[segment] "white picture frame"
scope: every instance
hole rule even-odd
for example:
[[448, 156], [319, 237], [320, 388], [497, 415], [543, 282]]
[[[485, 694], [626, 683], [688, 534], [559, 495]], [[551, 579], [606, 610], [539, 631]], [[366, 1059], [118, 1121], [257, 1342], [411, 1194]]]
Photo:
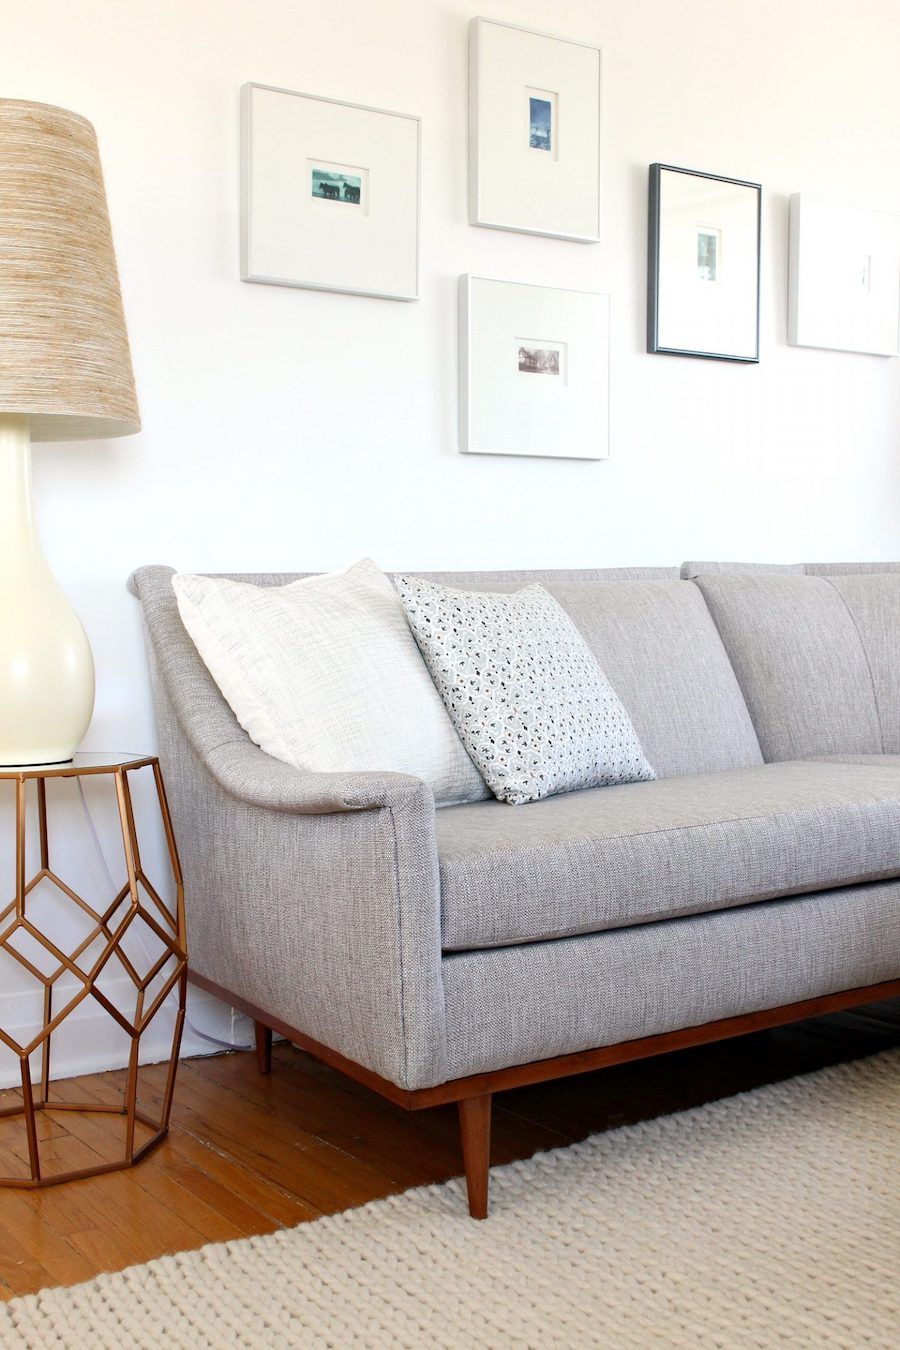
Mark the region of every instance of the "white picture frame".
[[493, 454], [600, 460], [609, 457], [610, 297], [606, 294], [518, 282], [464, 273], [459, 282], [460, 338], [460, 452], [468, 454]]
[[795, 345], [895, 357], [900, 355], [900, 216], [831, 202], [797, 192], [790, 197], [790, 233], [788, 311], [788, 343]]
[[419, 117], [249, 82], [241, 94], [241, 278], [245, 281], [407, 301], [419, 299], [421, 121]]
[[471, 20], [469, 28], [469, 220], [474, 225], [593, 243], [601, 240], [601, 128], [602, 50], [595, 46], [480, 17]]

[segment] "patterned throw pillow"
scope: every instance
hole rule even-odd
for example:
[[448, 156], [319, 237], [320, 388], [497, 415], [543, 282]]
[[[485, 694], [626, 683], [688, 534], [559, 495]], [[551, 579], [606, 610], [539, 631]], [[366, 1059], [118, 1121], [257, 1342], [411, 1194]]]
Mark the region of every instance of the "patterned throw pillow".
[[646, 760], [629, 717], [570, 617], [542, 586], [535, 584], [511, 594], [464, 591], [406, 576], [394, 579], [417, 643], [465, 747], [495, 796], [517, 806], [555, 793], [655, 778], [655, 771]]

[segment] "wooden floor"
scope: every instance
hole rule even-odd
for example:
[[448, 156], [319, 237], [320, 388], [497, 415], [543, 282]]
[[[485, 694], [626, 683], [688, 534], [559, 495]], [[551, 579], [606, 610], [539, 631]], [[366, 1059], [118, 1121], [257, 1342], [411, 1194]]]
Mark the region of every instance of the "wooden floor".
[[[210, 1242], [269, 1232], [418, 1185], [443, 1180], [460, 1173], [456, 1113], [452, 1107], [408, 1115], [288, 1045], [276, 1046], [274, 1075], [260, 1078], [252, 1053], [233, 1054], [185, 1061], [181, 1066], [169, 1139], [137, 1168], [40, 1192], [0, 1190], [0, 1299], [82, 1279]], [[900, 1045], [900, 1000], [895, 1002], [502, 1095], [495, 1103], [493, 1162], [504, 1163], [620, 1125], [673, 1112], [826, 1065]], [[94, 1101], [109, 1101], [121, 1084], [121, 1075], [109, 1074], [73, 1080], [72, 1092]], [[59, 1150], [99, 1147], [93, 1135], [70, 1136], [54, 1125]], [[145, 1071], [147, 1098], [161, 1090], [163, 1072], [155, 1067]]]

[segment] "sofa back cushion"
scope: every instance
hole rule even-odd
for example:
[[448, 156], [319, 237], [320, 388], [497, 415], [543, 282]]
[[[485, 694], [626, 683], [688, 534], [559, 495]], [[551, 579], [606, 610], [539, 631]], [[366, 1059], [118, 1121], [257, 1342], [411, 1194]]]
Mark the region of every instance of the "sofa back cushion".
[[[679, 580], [679, 569], [674, 567], [571, 569], [537, 569], [416, 573], [438, 583], [476, 590], [513, 591], [536, 581], [544, 585], [572, 616], [627, 711], [646, 756], [660, 777], [746, 767], [763, 762], [760, 747], [741, 691], [712, 618], [696, 588]], [[284, 586], [310, 573], [230, 574], [228, 578], [261, 586]], [[174, 608], [174, 598], [166, 572], [163, 590]], [[222, 703], [223, 714], [234, 728], [230, 710]], [[197, 676], [210, 680], [201, 662]]]
[[804, 575], [806, 571], [806, 565], [802, 563], [745, 563], [725, 561], [708, 561], [704, 562], [686, 561], [681, 565], [680, 574], [684, 580], [695, 580], [700, 576], [741, 573], [782, 573]]
[[446, 572], [420, 574], [434, 581], [471, 590], [511, 591], [538, 580], [570, 614], [627, 711], [644, 752], [659, 777], [745, 767], [763, 762], [759, 744], [746, 706], [724, 648], [698, 589], [677, 579], [676, 568], [587, 571]]
[[[893, 602], [894, 642], [897, 637], [897, 590], [888, 591], [900, 578], [875, 575], [830, 577], [757, 570], [745, 573], [720, 571], [696, 576], [696, 583], [705, 598], [736, 673], [767, 762], [843, 753], [881, 753], [884, 748], [881, 723], [867, 644], [861, 629], [870, 628], [869, 645], [874, 649], [887, 633], [886, 614]], [[884, 682], [888, 681], [889, 656], [885, 646], [880, 659]]]
[[900, 566], [880, 574], [867, 574], [861, 570], [828, 576], [828, 580], [842, 598], [853, 621], [866, 655], [881, 731], [883, 753], [900, 755]]

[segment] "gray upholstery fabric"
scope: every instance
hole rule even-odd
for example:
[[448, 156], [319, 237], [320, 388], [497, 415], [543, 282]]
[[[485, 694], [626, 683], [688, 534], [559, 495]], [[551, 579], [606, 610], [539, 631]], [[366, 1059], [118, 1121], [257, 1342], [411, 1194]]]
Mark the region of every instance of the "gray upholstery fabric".
[[555, 585], [602, 583], [617, 581], [637, 581], [679, 578], [678, 567], [659, 566], [655, 567], [627, 567], [588, 569], [544, 569], [416, 572], [410, 573], [436, 583], [468, 589], [498, 591], [519, 589], [529, 584], [540, 583], [549, 589]]
[[750, 563], [719, 561], [702, 562], [688, 561], [681, 564], [680, 575], [683, 580], [695, 580], [698, 576], [743, 573], [757, 574], [778, 573], [804, 575], [807, 567], [802, 563]]
[[695, 562], [683, 562], [680, 571], [681, 578], [692, 580], [704, 575], [743, 573], [786, 573], [829, 576], [881, 574], [900, 572], [900, 561], [825, 563], [756, 563], [717, 561]]
[[857, 628], [844, 600], [831, 581], [823, 577], [746, 573], [699, 576], [694, 584], [701, 588], [734, 668], [766, 761], [785, 760], [839, 753], [877, 753], [884, 748], [869, 662]]
[[817, 756], [813, 762], [820, 762], [876, 766], [900, 768], [900, 754], [880, 754], [874, 755], [860, 754], [854, 755]]
[[827, 579], [842, 598], [855, 626], [864, 649], [873, 686], [876, 705], [881, 727], [883, 749], [889, 753], [900, 753], [900, 621], [900, 573], [830, 575]]
[[701, 595], [694, 586], [666, 579], [635, 582], [608, 582], [598, 586], [559, 579], [545, 585], [572, 617], [627, 710], [645, 754], [660, 778], [680, 774], [712, 772], [762, 763], [762, 756], [750, 716], [723, 646]]
[[205, 758], [206, 766], [219, 784], [234, 796], [250, 804], [277, 811], [305, 814], [323, 814], [331, 812], [364, 810], [390, 805], [399, 805], [418, 796], [422, 786], [420, 780], [409, 775], [397, 773], [306, 773], [269, 756], [246, 737], [243, 742], [229, 742], [209, 751]]
[[900, 883], [891, 881], [567, 940], [448, 956], [444, 961], [450, 1076], [457, 1077], [651, 1035], [900, 977]]
[[440, 955], [440, 904], [432, 794], [420, 781], [401, 775], [306, 775], [270, 759], [250, 743], [213, 685], [215, 700], [208, 697], [206, 673], [181, 626], [167, 572], [154, 569], [136, 579], [145, 611], [159, 730], [159, 750], [185, 873], [191, 967], [197, 972], [405, 1088], [440, 1081], [445, 1074], [446, 1054]]
[[494, 801], [454, 807], [439, 813], [437, 828], [442, 897], [442, 929], [444, 950], [466, 950], [593, 932], [900, 874], [900, 773], [893, 766], [781, 763], [749, 769], [573, 793], [510, 812]]
[[[830, 606], [833, 623], [829, 626], [828, 641], [834, 639], [836, 634], [843, 638], [845, 649], [842, 655], [846, 670], [852, 665], [852, 684], [859, 690], [864, 690], [865, 680], [861, 678], [860, 647], [869, 673], [876, 714], [881, 734], [881, 748], [890, 753], [900, 752], [900, 681], [897, 677], [897, 663], [900, 652], [900, 562], [822, 563], [775, 565], [715, 563], [684, 563], [682, 576], [698, 579], [738, 573], [757, 574], [761, 571], [788, 573], [802, 572], [825, 580], [840, 595], [858, 639], [858, 645], [850, 640], [851, 628], [839, 615], [839, 608], [832, 602]], [[833, 661], [828, 671], [819, 670], [819, 689], [812, 690], [817, 708], [832, 692], [823, 682], [833, 678]], [[873, 725], [865, 691], [858, 730], [866, 723]], [[845, 704], [848, 691], [852, 700], [852, 688], [845, 684], [841, 697]], [[720, 599], [718, 610], [711, 600], [714, 613], [722, 617], [724, 606]], [[797, 699], [810, 691], [805, 686], [796, 690]], [[713, 587], [702, 587], [708, 597], [713, 593]], [[807, 593], [804, 608], [809, 610], [809, 597]], [[871, 742], [868, 749], [875, 753], [876, 747]], [[826, 595], [820, 587], [820, 601]]]
[[[653, 567], [629, 567], [590, 569], [539, 569], [421, 572], [403, 569], [405, 573], [443, 584], [472, 589], [495, 590], [515, 590], [532, 583], [572, 582], [578, 584], [624, 580], [679, 579], [679, 568], [672, 566]], [[260, 586], [282, 586], [314, 574], [309, 572], [269, 573], [230, 573], [209, 574]], [[157, 568], [140, 568], [133, 575], [129, 584], [135, 593], [145, 574]], [[170, 575], [175, 569], [161, 568]]]
[[805, 564], [805, 570], [808, 575], [823, 575], [827, 576], [862, 575], [900, 573], [900, 561], [877, 561], [873, 562], [815, 563]]

